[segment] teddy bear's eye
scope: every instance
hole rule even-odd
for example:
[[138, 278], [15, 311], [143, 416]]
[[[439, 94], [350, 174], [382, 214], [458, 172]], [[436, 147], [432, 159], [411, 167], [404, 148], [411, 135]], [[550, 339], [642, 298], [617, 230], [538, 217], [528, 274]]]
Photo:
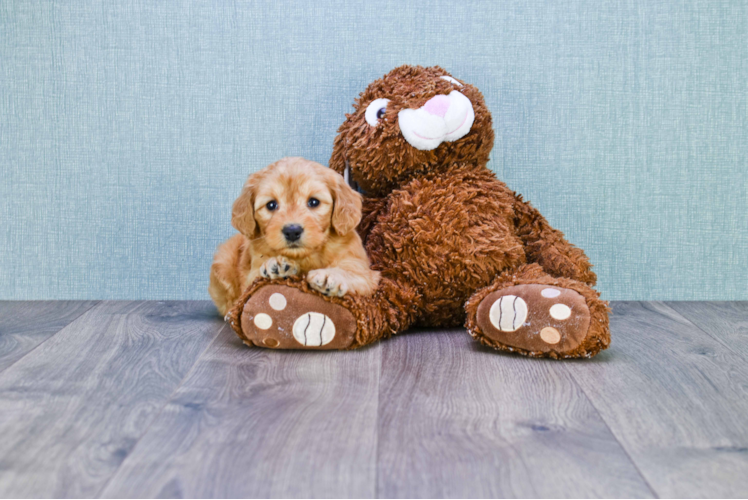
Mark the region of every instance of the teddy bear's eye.
[[365, 112], [365, 118], [367, 122], [370, 126], [377, 126], [380, 120], [384, 117], [389, 99], [384, 98], [376, 99], [369, 104]]
[[454, 78], [450, 76], [445, 75], [443, 76], [439, 77], [451, 83], [460, 87], [461, 87], [464, 85], [462, 84]]

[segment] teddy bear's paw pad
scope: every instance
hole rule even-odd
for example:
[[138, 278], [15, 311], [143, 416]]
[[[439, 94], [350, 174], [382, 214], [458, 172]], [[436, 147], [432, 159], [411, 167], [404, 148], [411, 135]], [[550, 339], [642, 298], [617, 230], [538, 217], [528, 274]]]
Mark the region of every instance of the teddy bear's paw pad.
[[329, 344], [335, 337], [336, 330], [333, 321], [327, 316], [321, 313], [315, 312], [310, 312], [297, 318], [293, 326], [293, 336], [299, 343], [305, 346], [323, 346]]
[[344, 349], [352, 344], [356, 328], [356, 321], [352, 314], [342, 306], [329, 302], [318, 296], [305, 293], [298, 289], [282, 285], [268, 285], [255, 292], [245, 305], [241, 317], [242, 331], [249, 341], [256, 346], [279, 349], [310, 349], [315, 350]]
[[525, 284], [510, 287], [491, 293], [481, 301], [478, 307], [476, 320], [481, 330], [486, 337], [501, 344], [510, 350], [519, 349], [535, 353], [547, 353], [554, 352], [560, 355], [573, 350], [580, 345], [588, 333], [590, 322], [590, 311], [583, 296], [575, 291], [560, 287], [535, 284]]

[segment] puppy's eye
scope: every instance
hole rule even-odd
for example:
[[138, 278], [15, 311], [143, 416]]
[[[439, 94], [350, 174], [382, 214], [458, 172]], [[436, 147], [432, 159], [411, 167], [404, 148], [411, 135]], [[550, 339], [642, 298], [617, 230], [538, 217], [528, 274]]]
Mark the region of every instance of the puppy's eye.
[[380, 120], [385, 116], [387, 104], [390, 102], [389, 99], [384, 98], [376, 99], [369, 104], [365, 112], [365, 118], [368, 124], [372, 126], [377, 126]]
[[319, 206], [320, 202], [318, 199], [314, 198], [310, 198], [308, 201], [308, 206], [311, 208], [315, 208]]
[[276, 210], [278, 206], [277, 202], [273, 200], [271, 201], [269, 201], [266, 205], [267, 210], [272, 211]]

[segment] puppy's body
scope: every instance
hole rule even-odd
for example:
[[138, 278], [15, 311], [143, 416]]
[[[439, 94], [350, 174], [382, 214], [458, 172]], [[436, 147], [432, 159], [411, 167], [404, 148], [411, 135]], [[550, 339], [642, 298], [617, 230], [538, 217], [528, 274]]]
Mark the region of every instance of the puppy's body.
[[218, 247], [211, 270], [209, 292], [221, 314], [224, 316], [246, 287], [260, 276], [273, 279], [303, 274], [311, 286], [324, 294], [341, 296], [348, 292], [369, 295], [377, 288], [380, 273], [370, 270], [369, 261], [355, 228], [361, 218], [361, 197], [347, 185], [339, 174], [317, 163], [300, 158], [284, 158], [249, 177], [240, 196], [233, 205], [232, 224], [240, 232]]

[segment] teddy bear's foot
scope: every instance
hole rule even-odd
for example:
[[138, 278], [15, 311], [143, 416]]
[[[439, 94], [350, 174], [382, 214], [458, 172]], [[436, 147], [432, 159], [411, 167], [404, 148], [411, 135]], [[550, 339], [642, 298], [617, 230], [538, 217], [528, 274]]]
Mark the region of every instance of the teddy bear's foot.
[[356, 330], [356, 321], [351, 313], [343, 306], [329, 302], [318, 296], [305, 293], [296, 288], [282, 285], [267, 285], [256, 290], [246, 302], [241, 313], [241, 330], [245, 343], [261, 347], [280, 349], [304, 349], [317, 350], [346, 349], [353, 343]]
[[476, 314], [476, 321], [483, 335], [488, 338], [490, 344], [497, 348], [535, 356], [562, 357], [575, 357], [592, 355], [587, 349], [580, 349], [590, 333], [591, 313], [584, 297], [576, 291], [558, 286], [535, 284], [521, 284], [500, 289], [489, 294], [480, 302]]

